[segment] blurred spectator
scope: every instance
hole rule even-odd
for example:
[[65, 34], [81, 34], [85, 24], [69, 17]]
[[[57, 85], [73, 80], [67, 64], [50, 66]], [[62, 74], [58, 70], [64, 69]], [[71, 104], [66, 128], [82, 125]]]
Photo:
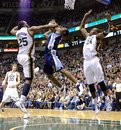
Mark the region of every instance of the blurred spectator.
[[120, 111], [121, 107], [121, 78], [120, 80], [117, 76], [116, 81], [113, 85], [114, 89], [115, 87], [116, 97], [116, 107], [117, 111]]
[[[92, 99], [89, 90], [88, 86], [87, 86], [85, 78], [83, 74], [83, 63], [82, 52], [80, 52], [80, 48], [74, 48], [76, 49], [60, 50], [59, 53], [60, 59], [61, 59], [64, 66], [66, 68], [71, 71], [74, 76], [82, 83], [83, 91], [83, 93], [79, 94], [75, 89], [73, 83], [71, 82], [65, 77], [62, 74], [58, 73], [55, 74], [61, 82], [62, 82], [63, 86], [61, 89], [56, 86], [51, 82], [50, 81], [43, 72], [42, 67], [43, 69], [43, 62], [44, 64], [43, 56], [40, 57], [38, 53], [36, 55], [36, 64], [40, 69], [40, 73], [33, 81], [31, 89], [27, 99], [27, 103], [26, 105], [28, 108], [47, 109], [47, 108], [52, 109], [66, 109], [70, 110], [74, 109], [75, 110], [80, 109], [78, 110], [88, 109], [92, 109], [93, 105]], [[118, 44], [114, 41], [107, 42], [102, 49], [99, 50], [100, 56], [101, 61], [104, 69], [105, 75], [105, 82], [107, 83], [107, 87], [111, 90], [113, 91], [111, 96], [110, 97], [112, 101], [113, 110], [117, 110], [116, 100], [116, 96], [114, 88], [115, 84], [112, 83], [117, 83], [116, 78], [117, 77], [119, 78], [121, 83], [121, 56], [120, 47], [121, 49], [120, 39]], [[6, 72], [10, 70], [10, 64], [14, 62], [18, 62], [16, 60], [16, 56], [13, 52], [13, 54], [4, 54], [0, 56], [0, 80], [2, 81], [4, 77]], [[101, 110], [105, 110], [104, 96], [101, 91], [99, 86], [96, 86], [98, 91], [96, 92], [99, 96], [99, 100], [101, 105]], [[21, 75], [21, 81], [24, 81], [23, 80], [23, 75], [22, 70], [20, 65], [18, 69], [20, 71]], [[18, 90], [20, 94], [23, 82], [21, 82], [20, 86], [18, 86]]]

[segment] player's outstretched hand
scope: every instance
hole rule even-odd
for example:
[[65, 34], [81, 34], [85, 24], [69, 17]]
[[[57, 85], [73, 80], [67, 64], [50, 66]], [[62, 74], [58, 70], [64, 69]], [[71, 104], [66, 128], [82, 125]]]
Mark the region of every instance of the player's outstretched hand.
[[111, 20], [111, 14], [109, 13], [105, 13], [105, 18], [106, 16], [107, 20]]
[[90, 15], [92, 11], [93, 10], [89, 10], [85, 15], [86, 16]]

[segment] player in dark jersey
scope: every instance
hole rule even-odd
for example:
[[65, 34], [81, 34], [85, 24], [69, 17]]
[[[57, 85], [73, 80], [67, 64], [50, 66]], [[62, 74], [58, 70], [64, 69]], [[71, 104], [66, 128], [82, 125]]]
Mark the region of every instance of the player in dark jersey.
[[[64, 75], [68, 77], [75, 85], [76, 83], [76, 87], [79, 88], [80, 84], [78, 83], [76, 79], [70, 72], [63, 68], [63, 66], [57, 55], [57, 48], [61, 41], [63, 37], [64, 32], [65, 34], [69, 33], [67, 32], [67, 28], [63, 27], [59, 25], [57, 27], [53, 28], [52, 28], [47, 32], [43, 35], [45, 36], [47, 40], [46, 42], [46, 46], [44, 54], [45, 65], [44, 66], [44, 71], [47, 75], [49, 79], [59, 87], [61, 88], [62, 86], [62, 84], [55, 78], [53, 74], [54, 74], [54, 73], [59, 71], [60, 72]], [[53, 20], [49, 23], [56, 23], [55, 20]]]

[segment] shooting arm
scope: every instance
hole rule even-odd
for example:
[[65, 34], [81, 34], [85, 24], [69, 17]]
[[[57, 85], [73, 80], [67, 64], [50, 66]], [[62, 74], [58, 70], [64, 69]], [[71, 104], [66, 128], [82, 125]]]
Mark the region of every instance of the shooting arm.
[[89, 34], [84, 27], [85, 27], [86, 20], [88, 16], [89, 14], [90, 16], [90, 14], [92, 11], [93, 10], [89, 10], [84, 16], [81, 23], [80, 28], [80, 30], [83, 36], [86, 38]]
[[85, 27], [86, 19], [87, 19], [87, 15], [84, 15], [84, 16], [81, 23], [80, 28], [81, 29]]
[[12, 35], [16, 35], [16, 33], [18, 30], [18, 26], [16, 26], [13, 28], [12, 29], [10, 32]]

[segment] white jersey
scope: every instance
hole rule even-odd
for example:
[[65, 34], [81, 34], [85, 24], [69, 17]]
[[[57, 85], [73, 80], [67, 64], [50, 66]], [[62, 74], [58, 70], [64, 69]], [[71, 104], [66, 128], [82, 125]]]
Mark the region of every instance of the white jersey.
[[8, 83], [7, 87], [11, 87], [12, 85], [12, 88], [17, 86], [13, 86], [16, 84], [18, 75], [20, 73], [16, 72], [9, 71], [8, 73], [7, 71], [7, 77], [8, 77], [7, 81]]
[[18, 54], [20, 54], [24, 55], [25, 53], [25, 55], [34, 56], [35, 50], [35, 45], [33, 39], [32, 35], [31, 37], [28, 31], [27, 27], [22, 27], [21, 29], [17, 31], [16, 35], [19, 46], [19, 50]]
[[94, 58], [97, 54], [96, 48], [97, 42], [96, 35], [91, 35], [93, 36], [88, 36], [85, 41], [83, 48], [83, 58], [86, 60], [90, 60]]

